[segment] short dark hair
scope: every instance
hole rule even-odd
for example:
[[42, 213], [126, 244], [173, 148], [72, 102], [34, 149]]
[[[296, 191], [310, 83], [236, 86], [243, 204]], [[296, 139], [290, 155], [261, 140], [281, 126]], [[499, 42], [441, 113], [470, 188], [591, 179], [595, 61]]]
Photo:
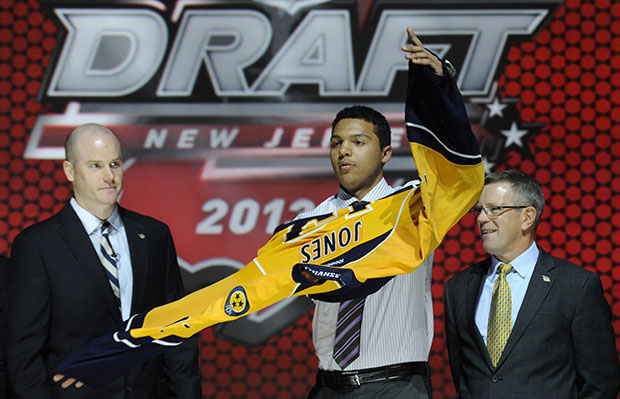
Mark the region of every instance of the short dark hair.
[[537, 212], [534, 227], [535, 231], [541, 219], [544, 208], [544, 195], [541, 186], [530, 176], [522, 172], [513, 170], [501, 171], [491, 173], [485, 177], [485, 185], [500, 183], [510, 183], [517, 200], [523, 202], [513, 205], [522, 205], [533, 206]]
[[373, 131], [379, 139], [380, 146], [382, 149], [391, 144], [391, 129], [384, 115], [372, 108], [361, 105], [357, 105], [353, 106], [347, 107], [338, 112], [332, 123], [332, 131], [341, 119], [361, 119], [373, 125], [374, 127]]

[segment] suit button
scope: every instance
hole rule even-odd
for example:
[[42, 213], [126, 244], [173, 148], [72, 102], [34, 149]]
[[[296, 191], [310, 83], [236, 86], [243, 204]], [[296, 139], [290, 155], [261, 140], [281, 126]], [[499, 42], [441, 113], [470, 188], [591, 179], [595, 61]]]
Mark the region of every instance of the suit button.
[[497, 375], [496, 377], [495, 375], [491, 377], [493, 378], [491, 379], [493, 383], [497, 383], [498, 381]]

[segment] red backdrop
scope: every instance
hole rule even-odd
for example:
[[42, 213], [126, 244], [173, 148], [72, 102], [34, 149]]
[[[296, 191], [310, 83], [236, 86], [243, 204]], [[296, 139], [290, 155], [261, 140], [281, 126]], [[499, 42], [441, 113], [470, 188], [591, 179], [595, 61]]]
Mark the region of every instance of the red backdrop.
[[[545, 127], [528, 141], [526, 151], [508, 150], [503, 158], [506, 163], [494, 165], [494, 169], [518, 169], [534, 176], [543, 186], [547, 203], [536, 241], [554, 255], [568, 259], [596, 273], [601, 277], [606, 296], [612, 307], [617, 346], [620, 346], [620, 188], [620, 5], [605, 0], [595, 1], [567, 0], [533, 41], [523, 41], [509, 49], [507, 61], [498, 81], [498, 97], [518, 97], [517, 109], [523, 122], [543, 123]], [[26, 161], [23, 157], [26, 142], [38, 114], [44, 111], [37, 96], [57, 38], [58, 29], [36, 1], [21, 2], [2, 0], [0, 4], [0, 253], [9, 254], [10, 244], [17, 233], [27, 226], [50, 216], [65, 204], [71, 193], [58, 161]], [[246, 347], [217, 338], [212, 328], [203, 331], [200, 341], [204, 396], [210, 398], [304, 398], [312, 384], [317, 363], [314, 357], [310, 333], [311, 314], [307, 314], [259, 347]], [[436, 398], [454, 397], [444, 341], [443, 298], [444, 283], [453, 273], [484, 256], [472, 218], [468, 214], [450, 233], [436, 254], [432, 288], [434, 301], [436, 335], [430, 357], [433, 372], [432, 379]]]

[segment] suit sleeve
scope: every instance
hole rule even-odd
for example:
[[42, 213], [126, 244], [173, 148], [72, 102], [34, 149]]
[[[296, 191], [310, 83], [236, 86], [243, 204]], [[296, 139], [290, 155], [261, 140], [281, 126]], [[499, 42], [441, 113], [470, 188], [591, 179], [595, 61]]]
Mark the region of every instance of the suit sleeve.
[[44, 259], [33, 239], [26, 235], [22, 234], [17, 236], [14, 242], [9, 270], [10, 287], [9, 292], [9, 307], [7, 317], [8, 331], [7, 348], [7, 362], [9, 373], [9, 380], [15, 395], [15, 399], [42, 399], [53, 398], [49, 381], [51, 377], [48, 373], [44, 356], [48, 352], [50, 311], [50, 287]]
[[446, 283], [444, 297], [444, 308], [445, 330], [450, 366], [453, 382], [458, 397], [461, 389], [462, 359], [462, 353], [457, 334], [455, 316], [453, 313], [455, 307], [452, 305], [451, 292], [454, 282], [450, 280]]
[[580, 293], [576, 311], [572, 324], [573, 349], [575, 356], [574, 362], [578, 376], [579, 398], [613, 399], [617, 398], [620, 382], [620, 369], [613, 328], [611, 322], [611, 313], [609, 305], [605, 299], [600, 280], [594, 273], [588, 273], [588, 277], [585, 281]]
[[[196, 335], [189, 338], [179, 346], [169, 351], [164, 352], [164, 372], [167, 378], [167, 387], [169, 392], [170, 398], [187, 399], [202, 399], [201, 386], [201, 376], [199, 368], [198, 353], [198, 336]], [[166, 303], [174, 301], [184, 296], [185, 294], [180, 272], [175, 248], [173, 240], [168, 228], [166, 232], [167, 238], [166, 252], [167, 256], [166, 283]]]

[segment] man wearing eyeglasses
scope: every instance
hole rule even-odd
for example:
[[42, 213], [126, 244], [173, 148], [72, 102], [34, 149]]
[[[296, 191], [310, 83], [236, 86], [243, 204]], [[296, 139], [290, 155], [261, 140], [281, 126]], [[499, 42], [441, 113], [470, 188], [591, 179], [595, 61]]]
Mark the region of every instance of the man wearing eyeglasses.
[[597, 275], [565, 260], [552, 256], [536, 245], [534, 235], [543, 211], [544, 199], [542, 189], [534, 179], [519, 171], [504, 171], [488, 174], [480, 197], [472, 212], [481, 235], [483, 249], [492, 256], [460, 272], [447, 282], [445, 290], [445, 313], [446, 333], [451, 370], [458, 398], [513, 398], [544, 399], [599, 398], [616, 399], [620, 383], [620, 371], [609, 305], [604, 297], [601, 282]]

